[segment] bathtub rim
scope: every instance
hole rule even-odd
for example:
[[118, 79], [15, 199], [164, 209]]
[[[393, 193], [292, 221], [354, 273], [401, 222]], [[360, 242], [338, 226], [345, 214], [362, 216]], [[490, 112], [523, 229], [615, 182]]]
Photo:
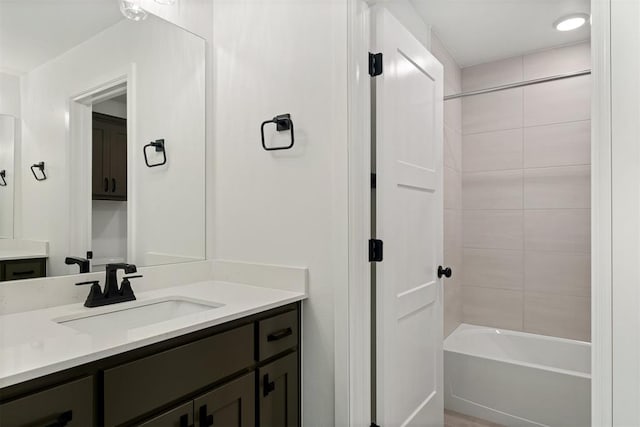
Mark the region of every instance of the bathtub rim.
[[552, 372], [591, 380], [592, 376], [591, 372], [588, 373], [572, 370], [557, 368], [545, 365], [498, 357], [488, 355], [479, 353], [474, 353], [464, 350], [448, 348], [447, 343], [450, 337], [457, 333], [459, 334], [476, 332], [483, 331], [491, 331], [492, 335], [496, 331], [501, 334], [510, 335], [518, 335], [528, 337], [536, 337], [537, 340], [541, 337], [546, 340], [578, 345], [582, 347], [589, 347], [593, 346], [590, 342], [530, 333], [486, 326], [482, 326], [462, 323], [443, 341], [443, 353], [453, 353], [493, 361], [530, 368], [543, 371]]

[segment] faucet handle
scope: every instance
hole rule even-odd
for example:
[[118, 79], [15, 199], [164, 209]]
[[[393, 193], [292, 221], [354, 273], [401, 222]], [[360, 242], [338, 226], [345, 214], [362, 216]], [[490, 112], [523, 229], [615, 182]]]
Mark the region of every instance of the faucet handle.
[[123, 276], [123, 280], [126, 279], [130, 279], [141, 278], [144, 276], [142, 275], [132, 275], [128, 276]]
[[83, 282], [75, 283], [76, 286], [84, 285], [88, 285], [99, 284], [99, 280], [94, 280], [92, 281], [87, 281]]

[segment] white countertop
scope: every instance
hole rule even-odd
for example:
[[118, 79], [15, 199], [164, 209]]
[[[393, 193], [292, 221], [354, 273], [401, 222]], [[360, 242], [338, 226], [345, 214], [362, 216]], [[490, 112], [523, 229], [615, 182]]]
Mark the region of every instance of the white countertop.
[[[4, 315], [0, 315], [0, 389], [9, 386], [162, 341], [305, 299], [305, 293], [219, 281], [203, 281], [192, 284], [136, 293], [137, 301], [117, 304], [98, 308], [86, 308], [80, 303]], [[53, 319], [72, 317], [86, 313], [96, 313], [124, 308], [126, 304], [133, 304], [165, 297], [178, 297], [201, 300], [224, 305], [218, 308], [184, 316], [150, 325], [127, 330], [114, 329], [108, 332], [93, 334], [82, 333], [62, 324], [56, 323]]]
[[47, 258], [47, 254], [33, 252], [29, 251], [13, 250], [0, 250], [0, 261], [19, 260], [24, 259]]

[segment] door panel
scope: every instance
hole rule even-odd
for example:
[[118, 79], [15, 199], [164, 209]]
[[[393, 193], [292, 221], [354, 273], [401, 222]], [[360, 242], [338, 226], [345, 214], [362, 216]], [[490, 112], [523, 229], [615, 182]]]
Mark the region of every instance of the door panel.
[[185, 404], [164, 413], [140, 425], [140, 427], [188, 427], [193, 426], [193, 400]]
[[111, 180], [109, 190], [111, 195], [119, 200], [126, 200], [127, 194], [127, 135], [126, 122], [119, 126], [114, 126], [111, 134], [110, 153], [110, 169]]
[[376, 52], [383, 52], [383, 74], [375, 78], [375, 144], [377, 184], [376, 193], [376, 234], [385, 243], [385, 258], [376, 267], [376, 400], [377, 424], [385, 426], [437, 426], [443, 423], [442, 366], [442, 282], [437, 277], [437, 269], [443, 258], [442, 144], [443, 66], [385, 9], [374, 10], [373, 44]]
[[251, 373], [218, 388], [196, 399], [194, 405], [196, 421], [196, 425], [205, 425], [215, 427], [251, 427], [255, 426], [255, 375]]
[[258, 390], [260, 427], [295, 427], [299, 425], [298, 412], [299, 405], [298, 374], [298, 353], [294, 352], [259, 369], [259, 385]]

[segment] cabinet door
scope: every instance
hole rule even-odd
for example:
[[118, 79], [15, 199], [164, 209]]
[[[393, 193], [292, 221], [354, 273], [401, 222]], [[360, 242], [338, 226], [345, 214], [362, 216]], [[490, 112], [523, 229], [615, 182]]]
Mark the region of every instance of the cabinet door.
[[171, 410], [163, 413], [141, 424], [140, 427], [193, 427], [193, 400], [187, 403]]
[[93, 387], [93, 377], [88, 377], [40, 392], [0, 405], [0, 427], [39, 427], [43, 426], [88, 427], [95, 425], [94, 414]]
[[108, 132], [106, 128], [100, 124], [102, 122], [97, 121], [94, 114], [94, 118], [92, 132], [92, 193], [94, 197], [100, 197], [106, 195], [109, 188], [108, 185], [108, 169], [105, 169], [104, 162], [106, 157], [105, 152], [108, 142]]
[[251, 373], [218, 388], [196, 399], [194, 405], [196, 426], [201, 427], [251, 427], [255, 426], [255, 374]]
[[109, 186], [110, 196], [118, 200], [126, 200], [127, 196], [127, 135], [126, 122], [113, 127], [111, 131], [110, 146], [109, 154], [110, 160], [110, 179]]
[[259, 369], [259, 385], [258, 394], [260, 427], [295, 427], [299, 425], [299, 391], [298, 368], [298, 352], [293, 352]]

